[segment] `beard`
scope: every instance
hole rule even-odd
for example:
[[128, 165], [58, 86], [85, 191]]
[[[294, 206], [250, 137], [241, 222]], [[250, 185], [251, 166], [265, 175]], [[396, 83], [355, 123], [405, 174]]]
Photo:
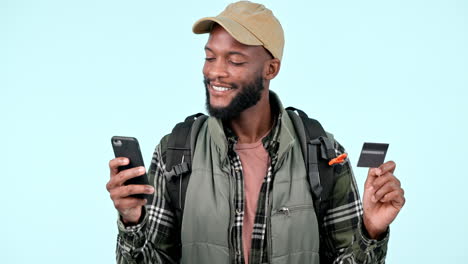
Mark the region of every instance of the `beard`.
[[[261, 98], [261, 94], [264, 89], [263, 80], [262, 76], [258, 76], [257, 78], [250, 83], [243, 86], [242, 90], [240, 90], [237, 94], [227, 106], [223, 107], [213, 107], [210, 102], [210, 97], [208, 85], [210, 81], [205, 76], [204, 81], [206, 93], [206, 108], [210, 116], [226, 121], [238, 118], [243, 111], [257, 104]], [[239, 89], [239, 86], [233, 83], [228, 84], [234, 89]]]

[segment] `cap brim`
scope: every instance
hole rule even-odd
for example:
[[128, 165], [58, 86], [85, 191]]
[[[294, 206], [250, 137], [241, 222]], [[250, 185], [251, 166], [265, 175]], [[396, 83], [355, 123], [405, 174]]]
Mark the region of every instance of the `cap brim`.
[[264, 44], [247, 29], [240, 24], [230, 18], [217, 16], [219, 17], [208, 17], [200, 19], [194, 23], [192, 30], [195, 34], [201, 34], [210, 32], [212, 28], [214, 23], [221, 25], [228, 33], [238, 41], [243, 44], [248, 45], [262, 45]]

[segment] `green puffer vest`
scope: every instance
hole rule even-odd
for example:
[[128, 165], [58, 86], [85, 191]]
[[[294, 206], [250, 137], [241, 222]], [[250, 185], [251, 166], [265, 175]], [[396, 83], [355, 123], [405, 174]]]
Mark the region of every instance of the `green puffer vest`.
[[[192, 172], [187, 190], [181, 235], [182, 249], [182, 263], [231, 263], [232, 257], [236, 254], [230, 240], [235, 216], [234, 205], [234, 192], [235, 180], [230, 175], [230, 168], [228, 156], [228, 144], [221, 123], [217, 120], [210, 117], [202, 126], [199, 132], [192, 165]], [[274, 180], [272, 190], [270, 194], [270, 205], [266, 239], [268, 244], [269, 263], [299, 264], [308, 263], [319, 264], [319, 231], [308, 182], [306, 176], [306, 172], [299, 141], [295, 139], [294, 125], [281, 105], [282, 114], [278, 160], [274, 173]]]

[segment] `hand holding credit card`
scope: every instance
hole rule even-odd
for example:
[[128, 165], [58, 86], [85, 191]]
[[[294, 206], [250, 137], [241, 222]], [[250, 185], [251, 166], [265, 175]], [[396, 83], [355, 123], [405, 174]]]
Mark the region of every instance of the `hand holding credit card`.
[[363, 203], [363, 224], [370, 238], [375, 239], [382, 239], [388, 231], [389, 225], [393, 222], [405, 203], [404, 191], [401, 187], [401, 184], [394, 174], [396, 163], [392, 161], [388, 161], [384, 163], [385, 158], [389, 145], [385, 143], [369, 143], [364, 143], [358, 163], [357, 167], [368, 167], [369, 169], [366, 181], [364, 186]]
[[389, 145], [390, 144], [382, 143], [369, 143], [365, 142], [363, 146], [359, 160], [357, 165], [358, 167], [362, 167], [377, 168], [384, 163], [385, 158]]

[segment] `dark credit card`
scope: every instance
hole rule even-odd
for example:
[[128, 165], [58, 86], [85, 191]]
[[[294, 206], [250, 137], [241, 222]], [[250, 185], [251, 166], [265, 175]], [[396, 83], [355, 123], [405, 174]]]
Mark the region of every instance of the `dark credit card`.
[[365, 142], [363, 146], [359, 160], [357, 166], [360, 167], [378, 168], [380, 165], [384, 163], [385, 158], [389, 145], [390, 144], [382, 143], [369, 143]]

